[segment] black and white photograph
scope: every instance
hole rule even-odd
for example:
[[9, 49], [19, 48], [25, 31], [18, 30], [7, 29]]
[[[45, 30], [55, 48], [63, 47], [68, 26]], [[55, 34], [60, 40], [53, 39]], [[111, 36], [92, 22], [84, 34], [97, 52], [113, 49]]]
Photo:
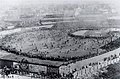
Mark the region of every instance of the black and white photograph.
[[0, 79], [120, 79], [120, 0], [0, 0]]

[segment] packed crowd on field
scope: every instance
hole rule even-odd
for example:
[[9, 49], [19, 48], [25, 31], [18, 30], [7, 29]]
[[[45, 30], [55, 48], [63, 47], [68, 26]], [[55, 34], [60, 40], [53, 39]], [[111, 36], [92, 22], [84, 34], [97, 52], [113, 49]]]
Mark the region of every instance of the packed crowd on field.
[[105, 51], [104, 49], [100, 49], [101, 46], [103, 46], [108, 43], [112, 41], [113, 40], [117, 39], [116, 37], [112, 37], [112, 39], [111, 41], [111, 37], [110, 37], [103, 39], [96, 39], [92, 38], [82, 39], [79, 37], [73, 37], [69, 36], [69, 33], [74, 32], [81, 29], [81, 27], [70, 27], [64, 23], [62, 24], [57, 24], [52, 27], [54, 28], [48, 29], [33, 29], [28, 31], [24, 31], [19, 33], [14, 33], [16, 34], [9, 35], [2, 39], [1, 46], [4, 48], [11, 49], [8, 51], [13, 50], [18, 52], [15, 53], [32, 57], [43, 58], [49, 58], [66, 60], [79, 58], [80, 59], [84, 59], [101, 54], [101, 53], [105, 53]]

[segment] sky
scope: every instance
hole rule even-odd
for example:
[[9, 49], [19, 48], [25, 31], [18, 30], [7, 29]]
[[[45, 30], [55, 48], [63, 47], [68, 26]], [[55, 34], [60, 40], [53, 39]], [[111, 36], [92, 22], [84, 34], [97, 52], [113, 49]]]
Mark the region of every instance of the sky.
[[31, 4], [42, 4], [40, 5], [45, 4], [52, 4], [50, 3], [57, 4], [64, 4], [71, 3], [71, 4], [75, 3], [79, 4], [87, 2], [91, 2], [95, 1], [98, 2], [96, 1], [101, 2], [103, 2], [112, 4], [117, 8], [120, 10], [119, 7], [120, 9], [120, 0], [0, 0], [0, 8], [11, 6], [21, 5], [22, 3], [22, 5]]
[[111, 3], [115, 3], [113, 4], [119, 5], [120, 1], [120, 0], [0, 0], [0, 4], [5, 5], [15, 5], [24, 4], [31, 3], [29, 4], [34, 3], [32, 4], [40, 3], [38, 4], [47, 3], [45, 4], [53, 3], [58, 4], [59, 3], [63, 4], [61, 3], [80, 3], [90, 1], [88, 2], [95, 1], [101, 1]]

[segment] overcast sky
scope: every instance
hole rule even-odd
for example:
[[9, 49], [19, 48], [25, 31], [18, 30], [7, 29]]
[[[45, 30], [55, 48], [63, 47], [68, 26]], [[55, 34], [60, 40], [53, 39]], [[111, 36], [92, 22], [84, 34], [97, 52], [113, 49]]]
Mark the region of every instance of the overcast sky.
[[75, 3], [79, 4], [87, 2], [97, 1], [101, 2], [101, 1], [106, 3], [110, 3], [114, 5], [118, 8], [120, 8], [120, 0], [0, 0], [0, 9], [2, 7], [6, 7], [10, 5], [15, 6], [13, 5], [18, 5], [25, 4], [23, 5], [30, 4], [48, 4], [52, 3], [57, 4], [62, 4], [65, 3], [63, 4], [68, 3]]
[[0, 0], [0, 4], [2, 4], [7, 5], [5, 4], [10, 5], [22, 4], [33, 3], [42, 3], [40, 4], [44, 3], [48, 3], [46, 4], [53, 3], [58, 3], [56, 4], [61, 3], [80, 3], [90, 1], [100, 1], [107, 2], [111, 3], [118, 4], [120, 3], [120, 0]]

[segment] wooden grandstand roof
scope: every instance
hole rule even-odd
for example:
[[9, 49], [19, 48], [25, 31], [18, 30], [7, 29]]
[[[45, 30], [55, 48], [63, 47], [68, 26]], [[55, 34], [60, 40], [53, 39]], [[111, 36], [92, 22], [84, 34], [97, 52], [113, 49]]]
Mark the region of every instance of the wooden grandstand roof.
[[35, 58], [31, 58], [23, 56], [10, 53], [9, 53], [5, 51], [0, 51], [1, 52], [0, 55], [0, 60], [5, 60], [15, 62], [20, 62], [24, 57], [28, 62], [28, 64], [40, 65], [45, 66], [58, 67], [62, 65], [63, 64], [67, 64], [67, 62], [54, 61], [48, 60], [42, 60]]

